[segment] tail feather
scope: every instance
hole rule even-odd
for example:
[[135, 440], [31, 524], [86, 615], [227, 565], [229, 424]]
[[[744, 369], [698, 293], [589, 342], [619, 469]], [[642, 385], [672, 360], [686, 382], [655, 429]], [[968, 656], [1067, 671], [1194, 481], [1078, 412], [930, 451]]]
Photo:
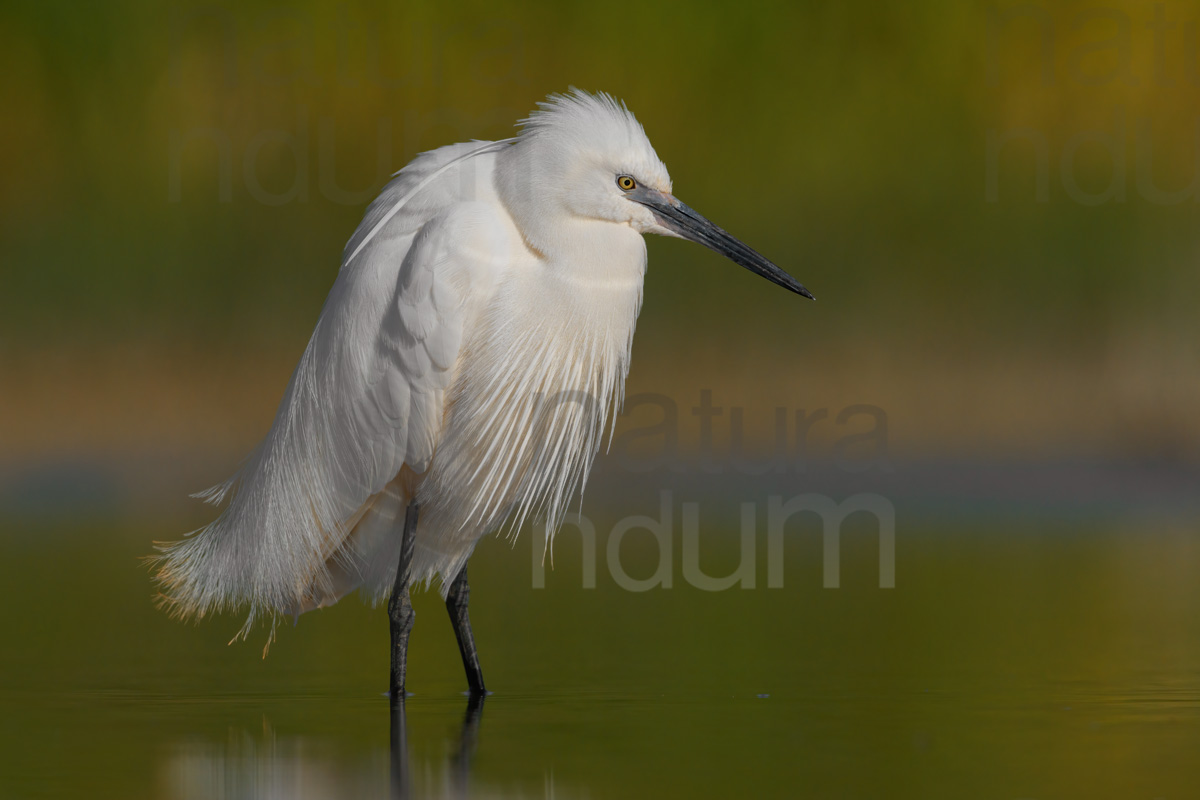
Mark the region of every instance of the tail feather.
[[307, 587], [298, 603], [284, 612], [296, 617], [305, 612], [332, 605], [351, 592], [361, 587], [372, 600], [383, 599], [392, 588], [399, 556], [400, 537], [410, 496], [400, 478], [390, 483], [363, 506], [350, 526], [350, 532], [334, 551], [325, 558], [323, 570], [319, 574], [320, 580], [315, 580]]
[[[156, 544], [159, 553], [146, 559], [156, 571], [155, 579], [161, 588], [159, 602], [173, 617], [200, 619], [208, 614], [249, 606], [249, 617], [235, 638], [244, 638], [261, 615], [287, 614], [295, 618], [304, 612], [331, 605], [361, 586], [375, 601], [387, 595], [393, 584], [405, 511], [412, 494], [407, 469], [356, 511], [342, 527], [346, 534], [325, 535], [325, 547], [313, 555], [311, 565], [298, 575], [289, 591], [266, 595], [253, 591], [256, 565], [270, 558], [270, 553], [245, 553], [246, 537], [222, 535], [223, 515], [211, 525], [193, 532], [178, 542]], [[200, 494], [202, 499], [219, 502], [236, 482], [236, 478]]]

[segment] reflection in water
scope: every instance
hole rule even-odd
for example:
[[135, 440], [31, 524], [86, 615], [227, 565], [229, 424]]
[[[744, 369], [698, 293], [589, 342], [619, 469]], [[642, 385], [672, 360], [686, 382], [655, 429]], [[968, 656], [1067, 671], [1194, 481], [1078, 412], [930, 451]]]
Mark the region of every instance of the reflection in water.
[[[467, 797], [468, 793], [471, 757], [477, 744], [479, 727], [486, 695], [470, 694], [468, 701], [457, 745], [447, 762], [449, 797]], [[398, 800], [405, 800], [413, 796], [407, 732], [407, 717], [404, 697], [392, 705], [390, 717], [390, 743], [391, 795]]]
[[[265, 717], [261, 736], [242, 731], [232, 735], [224, 745], [208, 741], [184, 742], [168, 760], [166, 796], [182, 800], [224, 798], [231, 800], [271, 798], [282, 800], [319, 800], [323, 798], [401, 798], [530, 797], [538, 793], [481, 786], [470, 779], [471, 760], [477, 745], [485, 697], [472, 697], [468, 702], [456, 740], [441, 759], [413, 759], [405, 706], [403, 702], [390, 711], [389, 753], [377, 748], [355, 758], [340, 752], [337, 742], [300, 736], [278, 737]], [[567, 797], [548, 775], [542, 797]]]
[[[458, 655], [447, 630], [422, 650], [420, 695], [407, 699], [403, 771], [413, 797], [557, 796], [828, 797], [927, 800], [934, 798], [1192, 798], [1200, 784], [1200, 660], [1200, 527], [1190, 521], [1112, 529], [1073, 524], [947, 528], [912, 526], [897, 544], [897, 589], [879, 590], [877, 535], [849, 519], [843, 535], [841, 589], [822, 588], [822, 537], [817, 526], [786, 542], [785, 588], [710, 593], [686, 586], [634, 595], [602, 580], [586, 592], [578, 588], [581, 537], [573, 537], [576, 567], [547, 572], [547, 589], [534, 591], [508, 558], [485, 559], [476, 578], [496, 600], [491, 625], [499, 686], [505, 690], [468, 718]], [[122, 582], [151, 532], [121, 550], [121, 532], [103, 527], [21, 530], [7, 536], [0, 521], [0, 586], [18, 601], [0, 605], [0, 740], [0, 798], [65, 797], [164, 798], [390, 798], [392, 791], [389, 702], [380, 695], [379, 612], [341, 603], [262, 662], [257, 647], [226, 648], [229, 621], [196, 630], [174, 624], [146, 602], [144, 575]], [[705, 574], [732, 575], [740, 560], [735, 529], [704, 565]], [[657, 547], [629, 565], [646, 576], [661, 564]], [[69, 637], [44, 619], [79, 619]]]

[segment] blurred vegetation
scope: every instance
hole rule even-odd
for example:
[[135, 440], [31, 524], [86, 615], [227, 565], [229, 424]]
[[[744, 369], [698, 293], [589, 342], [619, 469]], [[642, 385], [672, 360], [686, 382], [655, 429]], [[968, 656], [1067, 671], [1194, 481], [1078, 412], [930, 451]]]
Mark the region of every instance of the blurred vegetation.
[[[799, 354], [789, 365], [856, 348], [943, 365], [947, 386], [963, 363], [1038, 363], [1041, 375], [1058, 363], [1096, 362], [1099, 392], [1139, 396], [1148, 420], [1173, 396], [1178, 419], [1197, 394], [1197, 204], [1200, 194], [1197, 10], [1188, 4], [961, 4], [894, 2], [771, 4], [734, 10], [721, 3], [524, 5], [490, 2], [160, 4], [114, 0], [103, 4], [21, 3], [0, 10], [0, 89], [7, 111], [0, 132], [0, 355], [18, 356], [31, 346], [76, 348], [112, 342], [201, 345], [230, 358], [278, 344], [298, 353], [334, 277], [341, 249], [374, 191], [415, 153], [451, 142], [504, 136], [544, 95], [571, 85], [608, 91], [628, 101], [671, 169], [678, 195], [794, 272], [820, 299], [805, 305], [688, 244], [654, 240], [638, 347], [643, 362], [686, 338], [714, 347]], [[1169, 423], [1159, 438], [1178, 440], [1178, 424]]]
[[[616, 93], [638, 114], [673, 171], [678, 193], [797, 272], [831, 308], [822, 324], [899, 328], [917, 340], [956, 333], [987, 341], [1053, 334], [1089, 342], [1122, 324], [1191, 325], [1184, 298], [1197, 289], [1194, 200], [1163, 207], [1141, 197], [1134, 182], [1135, 121], [1148, 120], [1159, 185], [1179, 189], [1196, 172], [1194, 122], [1200, 99], [1188, 77], [1186, 30], [1178, 23], [1162, 47], [1173, 86], [1157, 87], [1152, 10], [1137, 2], [1103, 6], [1130, 23], [1131, 52], [1122, 54], [1117, 19], [1084, 17], [1079, 5], [1022, 7], [1035, 13], [992, 21], [985, 6], [909, 3], [780, 4], [737, 14], [716, 3], [517, 7], [503, 3], [185, 4], [111, 2], [80, 7], [41, 2], [5, 7], [1, 54], [7, 121], [3, 129], [3, 330], [7, 337], [90, 332], [215, 336], [234, 330], [309, 326], [334, 274], [340, 250], [374, 189], [419, 151], [462, 139], [500, 137], [544, 95], [572, 84]], [[714, 266], [693, 248], [656, 246], [650, 291], [663, 312], [681, 312], [708, 296], [741, 306], [787, 300]], [[1059, 173], [1068, 140], [1085, 130], [1114, 130], [1114, 118], [1123, 119], [1126, 199], [1088, 207], [1068, 196]], [[1011, 143], [1000, 152], [998, 203], [985, 199], [987, 134], [1021, 127], [1037, 130], [1050, 143], [1049, 202], [1035, 201], [1036, 157], [1028, 143]], [[1074, 172], [1085, 191], [1103, 191], [1113, 164], [1101, 143], [1080, 147]], [[1047, 86], [1040, 48], [1047, 29], [1055, 75]], [[1164, 4], [1177, 23], [1198, 15], [1183, 4]]]

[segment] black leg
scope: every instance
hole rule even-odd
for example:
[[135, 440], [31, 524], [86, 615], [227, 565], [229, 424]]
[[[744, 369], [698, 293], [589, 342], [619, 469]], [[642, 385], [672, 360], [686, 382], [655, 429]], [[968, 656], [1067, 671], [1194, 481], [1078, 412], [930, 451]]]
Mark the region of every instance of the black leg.
[[471, 630], [468, 611], [469, 588], [465, 564], [451, 585], [446, 601], [447, 608], [459, 646], [469, 686], [469, 690], [472, 695], [481, 695], [486, 693], [477, 651]]
[[419, 508], [414, 501], [407, 508], [402, 536], [401, 551], [395, 582], [388, 606], [391, 641], [391, 665], [389, 691], [393, 708], [404, 703], [408, 638], [415, 618], [408, 591], [409, 569], [412, 558]]

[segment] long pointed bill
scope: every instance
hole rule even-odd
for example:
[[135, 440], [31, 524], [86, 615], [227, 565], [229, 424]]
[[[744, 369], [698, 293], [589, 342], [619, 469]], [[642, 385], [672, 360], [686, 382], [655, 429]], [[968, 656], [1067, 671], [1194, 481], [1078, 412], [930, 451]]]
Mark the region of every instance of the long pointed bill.
[[628, 193], [628, 197], [652, 210], [660, 224], [678, 236], [704, 245], [752, 272], [780, 286], [810, 299], [815, 299], [811, 293], [792, 276], [740, 241], [732, 236], [674, 197], [646, 187], [640, 187]]

